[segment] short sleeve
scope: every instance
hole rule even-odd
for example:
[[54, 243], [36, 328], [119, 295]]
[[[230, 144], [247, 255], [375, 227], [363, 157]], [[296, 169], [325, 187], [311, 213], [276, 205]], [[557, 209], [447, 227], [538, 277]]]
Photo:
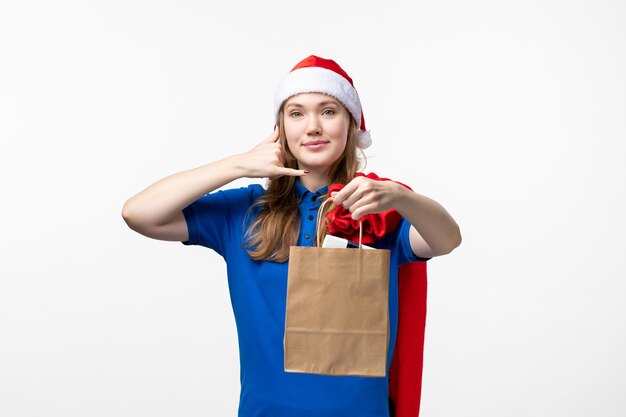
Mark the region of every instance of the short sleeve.
[[411, 224], [403, 217], [400, 223], [397, 228], [398, 232], [396, 236], [396, 244], [395, 246], [398, 252], [398, 264], [400, 265], [404, 263], [411, 262], [424, 262], [429, 260], [432, 258], [423, 258], [418, 256], [413, 253], [410, 244], [409, 231], [410, 233]]
[[225, 258], [226, 250], [232, 239], [235, 230], [240, 230], [247, 210], [255, 200], [255, 196], [262, 187], [258, 183], [250, 186], [234, 189], [217, 191], [203, 196], [182, 210], [188, 228], [189, 240], [180, 243], [187, 245], [201, 245], [212, 249]]

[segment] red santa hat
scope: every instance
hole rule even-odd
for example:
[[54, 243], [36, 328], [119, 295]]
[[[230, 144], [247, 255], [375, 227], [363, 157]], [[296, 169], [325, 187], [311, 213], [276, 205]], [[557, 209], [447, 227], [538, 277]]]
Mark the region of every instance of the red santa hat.
[[281, 105], [284, 101], [293, 96], [302, 93], [311, 93], [315, 92], [327, 94], [339, 100], [346, 108], [360, 127], [358, 133], [358, 148], [365, 149], [371, 145], [371, 139], [370, 132], [366, 130], [364, 118], [359, 97], [352, 80], [348, 75], [335, 61], [312, 55], [299, 62], [281, 81], [277, 89], [274, 102], [274, 112], [277, 124]]

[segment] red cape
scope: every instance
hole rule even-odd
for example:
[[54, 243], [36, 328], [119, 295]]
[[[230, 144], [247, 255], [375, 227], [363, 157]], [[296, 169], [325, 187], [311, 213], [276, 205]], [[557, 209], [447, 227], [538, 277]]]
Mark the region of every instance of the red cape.
[[391, 417], [419, 417], [421, 397], [425, 324], [426, 320], [427, 280], [427, 262], [411, 262], [400, 265], [398, 277], [399, 312], [397, 337], [389, 375], [389, 390]]
[[[389, 404], [391, 417], [418, 417], [420, 409], [426, 312], [427, 279], [426, 262], [410, 262], [400, 266], [398, 273], [398, 301], [399, 305], [397, 337], [389, 374]], [[393, 209], [385, 212], [366, 215], [361, 218], [363, 225], [362, 244], [371, 243], [395, 229], [401, 220], [399, 213]], [[339, 206], [328, 213], [327, 229], [330, 234], [346, 238], [351, 241], [358, 242], [359, 236], [359, 221], [351, 219], [351, 213]], [[364, 176], [376, 180], [390, 180], [373, 174], [356, 173], [357, 176]], [[343, 184], [330, 184], [328, 195], [343, 188]], [[399, 183], [408, 188], [405, 184]]]

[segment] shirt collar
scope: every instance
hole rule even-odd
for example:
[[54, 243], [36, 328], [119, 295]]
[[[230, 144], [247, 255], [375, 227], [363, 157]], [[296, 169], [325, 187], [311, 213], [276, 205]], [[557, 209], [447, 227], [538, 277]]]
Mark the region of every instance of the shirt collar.
[[300, 200], [304, 197], [306, 197], [309, 193], [318, 197], [322, 195], [326, 195], [328, 191], [328, 185], [325, 186], [314, 192], [309, 191], [301, 182], [299, 178], [296, 178], [294, 186], [296, 193]]

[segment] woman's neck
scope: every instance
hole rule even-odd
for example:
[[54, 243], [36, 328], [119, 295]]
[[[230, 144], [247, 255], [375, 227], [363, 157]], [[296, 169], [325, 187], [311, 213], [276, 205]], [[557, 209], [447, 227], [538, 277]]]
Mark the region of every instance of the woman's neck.
[[299, 177], [302, 185], [310, 191], [315, 192], [325, 186], [329, 185], [327, 178], [325, 174], [317, 173], [311, 169], [311, 172], [307, 175]]

